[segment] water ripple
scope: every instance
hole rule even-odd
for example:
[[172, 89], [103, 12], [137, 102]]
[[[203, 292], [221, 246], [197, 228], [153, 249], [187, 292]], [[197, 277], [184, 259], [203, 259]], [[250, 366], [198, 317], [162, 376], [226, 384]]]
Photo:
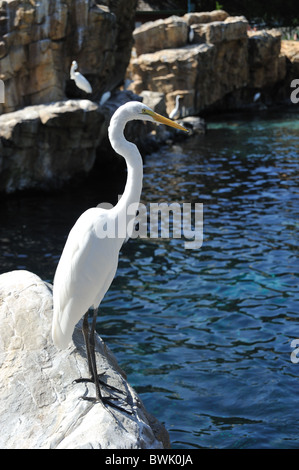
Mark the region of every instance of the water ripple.
[[[204, 241], [200, 250], [185, 250], [183, 239], [159, 240], [130, 240], [122, 249], [117, 275], [101, 306], [98, 330], [115, 354], [148, 409], [166, 424], [174, 448], [298, 448], [298, 390], [299, 365], [290, 362], [291, 340], [299, 337], [298, 322], [298, 169], [299, 125], [295, 115], [272, 116], [240, 119], [232, 118], [210, 123], [207, 135], [193, 138], [146, 158], [142, 201], [146, 204], [153, 202], [202, 202], [204, 206]], [[0, 234], [2, 271], [26, 268], [51, 281], [67, 233], [77, 216], [84, 210], [91, 193], [87, 192], [83, 199], [82, 193], [41, 199], [42, 211], [33, 197], [14, 198], [1, 205], [3, 225]]]

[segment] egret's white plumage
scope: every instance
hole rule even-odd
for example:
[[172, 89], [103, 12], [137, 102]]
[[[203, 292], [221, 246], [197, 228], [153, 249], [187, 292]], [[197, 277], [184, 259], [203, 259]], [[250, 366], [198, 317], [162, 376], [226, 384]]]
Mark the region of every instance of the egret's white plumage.
[[194, 39], [194, 28], [193, 30], [192, 26], [190, 26], [189, 29], [188, 37], [189, 43], [192, 43]]
[[[53, 287], [53, 294], [54, 312], [52, 328], [53, 341], [57, 348], [64, 349], [69, 345], [76, 324], [90, 307], [97, 308], [109, 288], [117, 270], [119, 251], [127, 235], [126, 227], [134, 225], [129, 221], [135, 218], [135, 215], [127, 215], [127, 207], [134, 203], [138, 204], [142, 188], [143, 166], [141, 157], [136, 145], [126, 140], [123, 133], [127, 121], [136, 119], [159, 122], [183, 130], [187, 130], [178, 124], [153, 112], [151, 109], [139, 102], [130, 102], [118, 108], [112, 117], [109, 128], [109, 139], [114, 150], [125, 158], [127, 166], [127, 181], [124, 192], [116, 206], [110, 209], [105, 209], [97, 207], [89, 209], [81, 215], [71, 230], [67, 240], [56, 271]], [[105, 226], [116, 226], [115, 237], [99, 237]], [[125, 229], [119, 225], [125, 223]]]
[[[142, 188], [142, 179], [143, 173], [142, 158], [136, 146], [124, 138], [124, 129], [127, 122], [136, 119], [160, 122], [183, 130], [187, 130], [175, 122], [154, 113], [151, 109], [139, 102], [131, 102], [122, 106], [114, 113], [109, 126], [109, 139], [114, 150], [125, 158], [127, 166], [127, 181], [123, 195], [114, 208], [108, 209], [97, 207], [89, 209], [81, 215], [71, 230], [68, 237], [55, 274], [53, 286], [53, 297], [54, 311], [52, 327], [52, 335], [55, 346], [60, 349], [66, 348], [70, 344], [76, 323], [84, 316], [82, 329], [85, 342], [90, 375], [90, 379], [77, 379], [76, 382], [87, 381], [94, 382], [96, 389], [96, 398], [83, 397], [86, 399], [100, 401], [122, 411], [132, 414], [129, 410], [121, 407], [114, 402], [112, 397], [103, 396], [100, 389], [100, 384], [122, 394], [123, 392], [101, 381], [98, 375], [96, 361], [94, 344], [94, 334], [98, 307], [108, 289], [115, 275], [118, 263], [119, 251], [128, 234], [127, 227], [133, 227], [133, 221], [135, 214], [129, 215], [127, 208], [134, 203], [137, 210]], [[88, 311], [91, 306], [94, 310], [92, 326], [90, 331], [88, 321]], [[114, 230], [109, 235], [109, 226]]]
[[176, 95], [176, 101], [175, 108], [170, 112], [169, 117], [170, 119], [174, 119], [179, 117], [179, 101], [181, 98], [181, 96], [180, 95]]
[[111, 92], [109, 91], [106, 92], [102, 94], [104, 95], [102, 95], [100, 100], [99, 103], [100, 106], [103, 106], [106, 101], [108, 101], [108, 100], [111, 96]]
[[70, 71], [70, 78], [74, 80], [76, 84], [76, 86], [87, 93], [92, 93], [92, 88], [89, 82], [81, 73], [77, 71], [78, 65], [75, 59], [72, 63]]

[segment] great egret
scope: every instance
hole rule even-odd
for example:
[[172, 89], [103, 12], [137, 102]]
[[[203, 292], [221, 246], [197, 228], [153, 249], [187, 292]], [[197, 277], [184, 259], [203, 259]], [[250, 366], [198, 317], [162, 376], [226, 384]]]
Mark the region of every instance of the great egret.
[[179, 112], [179, 100], [183, 97], [179, 95], [176, 95], [176, 101], [175, 108], [170, 112], [169, 117], [171, 119], [175, 119], [176, 117], [178, 118], [180, 113]]
[[253, 98], [253, 102], [257, 102], [261, 97], [261, 93], [259, 92], [255, 93], [255, 94]]
[[[127, 180], [124, 192], [122, 196], [114, 207], [109, 209], [98, 207], [90, 208], [81, 215], [71, 230], [62, 253], [54, 278], [53, 293], [54, 313], [52, 327], [53, 342], [58, 349], [65, 349], [71, 341], [75, 326], [84, 314], [82, 329], [85, 341], [90, 375], [92, 379], [80, 379], [94, 382], [96, 389], [96, 397], [89, 400], [101, 401], [121, 410], [126, 411], [110, 401], [112, 398], [102, 396], [98, 378], [94, 346], [94, 334], [98, 308], [115, 275], [118, 263], [119, 251], [127, 236], [129, 226], [133, 227], [142, 188], [143, 168], [141, 156], [136, 145], [126, 140], [123, 133], [127, 122], [133, 120], [143, 120], [160, 123], [189, 132], [184, 127], [158, 114], [142, 103], [133, 101], [122, 105], [114, 114], [111, 120], [108, 132], [110, 141], [114, 150], [125, 158], [127, 166]], [[88, 311], [91, 307], [93, 311], [93, 319], [90, 332], [88, 321]], [[135, 204], [135, 212], [127, 209]]]
[[192, 26], [189, 27], [188, 39], [189, 43], [192, 43], [194, 39], [194, 28], [193, 30]]
[[78, 67], [77, 61], [73, 60], [72, 63], [70, 71], [70, 78], [74, 80], [76, 84], [76, 86], [87, 93], [92, 93], [92, 88], [89, 82], [80, 72], [76, 71]]

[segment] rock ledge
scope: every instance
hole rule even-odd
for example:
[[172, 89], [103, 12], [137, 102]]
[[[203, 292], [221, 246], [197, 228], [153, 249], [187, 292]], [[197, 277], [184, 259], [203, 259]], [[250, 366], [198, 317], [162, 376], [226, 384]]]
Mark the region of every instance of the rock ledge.
[[64, 351], [58, 351], [51, 342], [52, 294], [51, 286], [46, 284], [37, 276], [27, 271], [13, 271], [0, 275], [0, 421], [1, 427], [0, 448], [12, 449], [31, 448], [64, 448], [73, 449], [92, 448], [115, 449], [166, 448], [170, 447], [168, 434], [164, 427], [153, 417], [147, 413], [139, 397], [126, 380], [113, 355], [98, 335], [96, 343], [98, 368], [106, 374], [104, 376], [108, 383], [121, 389], [126, 395], [126, 404], [121, 404], [133, 411], [133, 415], [79, 399], [86, 394], [92, 396], [94, 389], [93, 384], [73, 384], [74, 378], [85, 377], [87, 372], [87, 365], [81, 332], [79, 326], [74, 332], [72, 345]]

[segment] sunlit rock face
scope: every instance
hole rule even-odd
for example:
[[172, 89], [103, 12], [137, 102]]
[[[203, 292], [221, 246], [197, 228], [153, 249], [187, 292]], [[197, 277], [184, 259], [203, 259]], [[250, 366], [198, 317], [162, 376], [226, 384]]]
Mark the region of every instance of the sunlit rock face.
[[142, 26], [134, 31], [136, 53], [137, 57], [133, 58], [130, 65], [131, 73], [134, 81], [131, 87], [135, 92], [140, 93], [142, 89], [164, 92], [166, 99], [166, 104], [168, 113], [175, 106], [175, 98], [178, 93], [183, 96], [183, 105], [188, 116], [194, 114], [220, 99], [227, 93], [248, 83], [249, 70], [248, 65], [248, 42], [247, 33], [248, 23], [245, 17], [229, 17], [225, 11], [200, 14], [190, 14], [180, 18], [174, 16], [164, 21], [160, 20]]
[[[136, 0], [103, 0], [100, 5], [92, 0], [42, 0], [38, 2], [31, 2], [19, 0], [0, 2], [0, 77], [5, 83], [5, 102], [0, 105], [0, 112], [10, 112], [25, 106], [50, 102], [64, 99], [68, 90], [75, 91], [75, 84], [70, 80], [69, 73], [72, 60], [77, 60], [80, 72], [84, 74], [91, 83], [95, 96], [119, 84], [123, 78], [129, 59], [131, 50]], [[82, 95], [77, 89], [78, 97]]]
[[284, 80], [286, 75], [286, 58], [281, 52], [281, 33], [275, 30], [263, 31], [252, 31], [244, 16], [230, 16], [223, 9], [211, 12], [190, 13], [180, 17], [173, 16], [165, 20], [159, 20], [147, 23], [135, 29], [133, 33], [135, 44], [129, 69], [133, 81], [129, 87], [138, 94], [145, 90], [165, 93], [166, 108], [168, 113], [174, 108], [176, 96], [181, 94], [181, 117], [197, 114], [214, 106], [220, 106], [229, 96], [233, 107], [239, 107], [251, 101], [256, 90], [267, 89]]

